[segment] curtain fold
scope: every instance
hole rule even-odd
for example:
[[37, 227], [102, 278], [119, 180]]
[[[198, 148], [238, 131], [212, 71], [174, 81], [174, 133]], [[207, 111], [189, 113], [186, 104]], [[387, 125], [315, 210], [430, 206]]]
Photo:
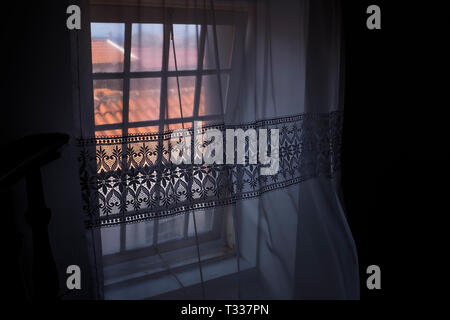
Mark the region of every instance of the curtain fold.
[[[197, 26], [209, 26], [196, 33], [196, 50], [201, 53], [203, 37], [213, 61], [203, 60], [201, 55], [196, 59], [202, 67], [194, 72], [181, 74], [176, 67], [177, 86], [173, 88], [186, 135], [178, 138], [193, 149], [183, 155], [192, 159], [191, 163], [174, 164], [170, 157], [174, 147], [171, 140], [172, 131], [101, 137], [83, 137], [79, 140], [82, 190], [86, 214], [86, 223], [92, 246], [96, 249], [96, 279], [106, 287], [98, 289], [100, 298], [119, 299], [148, 298], [253, 299], [359, 299], [358, 263], [355, 246], [339, 196], [341, 134], [343, 122], [342, 39], [340, 1], [325, 1], [264, 0], [260, 1], [185, 1], [184, 8], [204, 10], [196, 13], [186, 12], [190, 17], [209, 16], [207, 20], [193, 20]], [[195, 163], [195, 157], [206, 153], [212, 141], [226, 145], [226, 129], [265, 130], [279, 133], [278, 147], [271, 136], [267, 148], [279, 156], [279, 169], [272, 175], [261, 175], [261, 164], [249, 164], [251, 144], [244, 149], [246, 164], [215, 163]], [[224, 38], [218, 35], [226, 19], [234, 25], [231, 65], [225, 67]], [[203, 102], [206, 114], [220, 105], [221, 113], [218, 117], [202, 118], [202, 129], [192, 124]], [[181, 80], [188, 73], [196, 77], [190, 112], [188, 97], [189, 87], [183, 88]], [[195, 137], [212, 128], [222, 135], [214, 140]], [[163, 127], [167, 131], [167, 116], [172, 110], [166, 109]], [[200, 74], [209, 65], [211, 78]], [[227, 13], [226, 17], [214, 15], [221, 10]], [[208, 90], [207, 81], [218, 89]], [[183, 50], [183, 46], [176, 45], [177, 54]], [[183, 9], [183, 3], [177, 2], [176, 9]], [[227, 157], [224, 146], [223, 159]], [[97, 1], [94, 5], [106, 5]]]

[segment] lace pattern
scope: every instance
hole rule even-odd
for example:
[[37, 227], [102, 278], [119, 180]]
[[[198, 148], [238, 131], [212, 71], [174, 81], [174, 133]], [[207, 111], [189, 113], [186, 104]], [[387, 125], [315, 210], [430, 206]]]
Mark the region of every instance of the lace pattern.
[[[171, 132], [120, 137], [105, 137], [85, 139], [77, 139], [80, 150], [80, 176], [84, 211], [86, 215], [86, 226], [90, 228], [136, 222], [185, 213], [191, 210], [231, 204], [243, 199], [256, 197], [266, 192], [289, 186], [311, 178], [321, 176], [332, 177], [340, 168], [341, 135], [342, 131], [342, 111], [323, 114], [307, 114], [264, 120], [249, 124], [234, 126], [215, 125], [211, 127], [224, 131], [229, 128], [254, 129], [279, 129], [279, 171], [273, 175], [260, 175], [260, 164], [194, 164], [184, 164], [176, 165], [169, 161], [172, 147], [170, 142]], [[192, 138], [193, 148], [203, 152], [206, 143], [195, 143]], [[204, 132], [209, 127], [203, 127]], [[190, 129], [191, 136], [194, 130]]]

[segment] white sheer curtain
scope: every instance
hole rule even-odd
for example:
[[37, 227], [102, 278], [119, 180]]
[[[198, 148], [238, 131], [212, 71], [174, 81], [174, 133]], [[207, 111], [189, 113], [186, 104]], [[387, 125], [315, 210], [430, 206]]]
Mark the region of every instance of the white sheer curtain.
[[[337, 174], [331, 179], [321, 177], [313, 178], [285, 189], [264, 194], [257, 198], [238, 203], [233, 209], [238, 219], [237, 227], [242, 257], [253, 256], [258, 267], [261, 283], [265, 285], [267, 297], [287, 299], [296, 298], [359, 298], [359, 283], [356, 250], [339, 197], [339, 183]], [[250, 12], [246, 41], [244, 84], [238, 104], [226, 112], [226, 122], [239, 123], [303, 113], [309, 114], [320, 113], [330, 114], [343, 108], [342, 84], [341, 26], [339, 1], [264, 1], [256, 4]], [[254, 247], [248, 248], [247, 242], [255, 243]], [[254, 297], [251, 292], [247, 298]]]
[[[225, 126], [241, 126], [254, 123], [273, 125], [272, 119], [278, 119], [277, 126], [289, 138], [289, 130], [298, 130], [300, 144], [285, 138], [290, 150], [300, 150], [301, 156], [295, 159], [287, 151], [280, 161], [287, 161], [285, 165], [305, 169], [297, 178], [287, 179], [288, 170], [276, 177], [284, 183], [273, 182], [270, 192], [260, 192], [249, 198], [236, 196], [225, 205], [209, 205], [158, 219], [137, 219], [131, 223], [112, 224], [107, 227], [89, 226], [88, 234], [92, 247], [93, 274], [98, 284], [98, 297], [108, 299], [173, 298], [208, 299], [359, 299], [358, 264], [355, 245], [346, 220], [340, 197], [339, 170], [339, 137], [343, 104], [342, 87], [342, 33], [339, 1], [315, 0], [260, 1], [205, 1], [128, 1], [143, 18], [149, 6], [185, 8], [186, 16], [207, 17], [196, 25], [196, 42], [203, 34], [198, 31], [206, 22], [204, 69], [216, 70], [202, 76], [203, 88], [189, 97], [189, 86], [177, 88], [175, 76], [171, 79], [173, 87], [160, 90], [172, 90], [177, 103], [178, 93], [186, 92], [181, 98], [183, 111], [182, 120], [185, 126], [204, 115], [218, 115], [211, 118], [202, 118], [204, 124], [221, 123]], [[194, 66], [197, 61], [186, 51], [200, 49], [199, 45], [176, 43], [179, 34], [174, 33], [179, 69], [190, 60]], [[234, 27], [233, 32], [224, 27], [219, 12], [227, 12], [229, 21]], [[168, 114], [179, 112], [168, 109], [159, 130], [175, 129], [166, 123]], [[108, 5], [115, 1], [95, 1], [95, 5]], [[227, 182], [216, 179], [216, 186]], [[328, 167], [320, 168], [323, 159]], [[192, 86], [200, 85], [192, 79]]]

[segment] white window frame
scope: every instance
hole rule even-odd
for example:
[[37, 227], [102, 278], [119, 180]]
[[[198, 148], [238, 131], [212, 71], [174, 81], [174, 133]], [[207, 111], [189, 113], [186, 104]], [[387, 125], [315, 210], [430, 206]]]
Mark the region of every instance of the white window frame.
[[[195, 9], [111, 6], [90, 5], [88, 10], [83, 11], [82, 22], [82, 31], [71, 38], [72, 45], [78, 48], [77, 61], [73, 61], [73, 67], [77, 69], [78, 96], [74, 96], [74, 104], [79, 106], [80, 113], [78, 114], [81, 136], [92, 137], [96, 131], [113, 130], [121, 129], [124, 136], [129, 134], [127, 129], [137, 127], [158, 126], [160, 132], [164, 130], [165, 125], [170, 124], [181, 123], [182, 118], [168, 119], [162, 118], [167, 100], [167, 79], [171, 76], [176, 76], [176, 71], [168, 71], [168, 59], [170, 51], [170, 27], [166, 17], [170, 13], [172, 24], [198, 24], [200, 28], [198, 66], [196, 70], [178, 70], [178, 76], [196, 76], [196, 83], [194, 99], [194, 117], [183, 117], [184, 122], [219, 120], [223, 115], [198, 116], [201, 81], [203, 75], [218, 74], [216, 69], [203, 70], [203, 57], [205, 50], [206, 26], [213, 24], [211, 10]], [[125, 23], [124, 52], [124, 67], [123, 72], [104, 73], [92, 73], [90, 24], [95, 22]], [[130, 72], [131, 32], [132, 23], [155, 23], [164, 25], [162, 71]], [[160, 120], [134, 122], [131, 127], [128, 120], [129, 86], [131, 78], [148, 78], [157, 76], [161, 81]], [[217, 10], [214, 17], [216, 24], [234, 25], [234, 35], [230, 68], [220, 69], [220, 75], [227, 74], [229, 77], [224, 108], [226, 110], [230, 104], [236, 103], [243, 55], [247, 13], [246, 11], [232, 12], [221, 10]], [[95, 125], [94, 119], [93, 96], [93, 82], [97, 79], [123, 79], [123, 117], [122, 122], [117, 124]], [[126, 259], [156, 254], [155, 244], [159, 252], [170, 251], [180, 247], [180, 240], [186, 246], [195, 245], [195, 240], [187, 234], [189, 219], [189, 214], [185, 214], [184, 238], [157, 244], [157, 231], [158, 219], [154, 220], [154, 235], [153, 244], [148, 247], [137, 249], [126, 249], [126, 231], [125, 226], [121, 225], [120, 253], [103, 256], [103, 264], [112, 264]], [[199, 243], [221, 239], [226, 240], [226, 208], [213, 208], [214, 221], [212, 231], [198, 236]], [[87, 7], [86, 0], [81, 1]]]

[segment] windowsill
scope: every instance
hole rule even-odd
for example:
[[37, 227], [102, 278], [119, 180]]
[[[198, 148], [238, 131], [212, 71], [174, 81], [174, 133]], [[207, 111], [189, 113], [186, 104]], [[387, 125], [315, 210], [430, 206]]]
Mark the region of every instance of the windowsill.
[[[192, 246], [167, 252], [161, 254], [164, 260], [162, 261], [159, 255], [155, 255], [115, 264], [110, 266], [106, 266], [104, 270], [104, 289], [105, 299], [143, 299], [152, 297], [181, 289], [180, 285], [173, 275], [174, 273], [185, 287], [193, 286], [200, 283], [200, 279], [197, 250], [196, 246]], [[202, 261], [202, 270], [204, 282], [235, 273], [237, 270], [236, 255], [233, 249], [224, 247], [222, 240], [204, 242], [200, 244], [200, 249]], [[246, 270], [252, 266], [241, 258], [240, 263], [241, 270]], [[168, 271], [166, 264], [168, 264], [173, 274]]]

